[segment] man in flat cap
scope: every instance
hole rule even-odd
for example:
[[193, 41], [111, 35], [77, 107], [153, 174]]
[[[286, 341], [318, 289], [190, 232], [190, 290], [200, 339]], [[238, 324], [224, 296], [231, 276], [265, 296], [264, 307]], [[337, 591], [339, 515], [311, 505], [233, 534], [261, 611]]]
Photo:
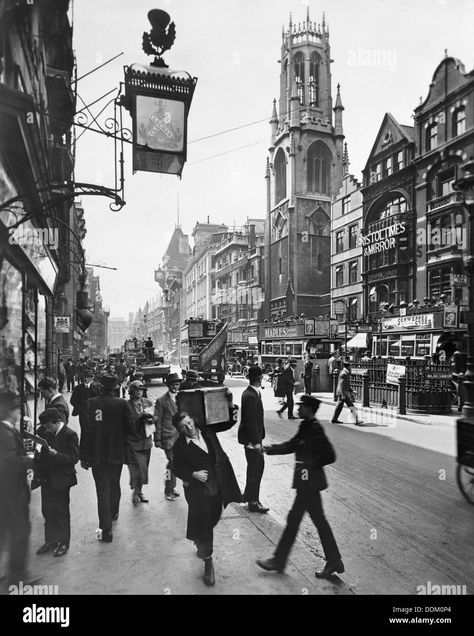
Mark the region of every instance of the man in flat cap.
[[181, 381], [179, 389], [180, 391], [185, 390], [189, 390], [198, 388], [202, 385], [199, 382], [199, 374], [196, 370], [190, 369], [185, 372], [185, 378]]
[[155, 423], [154, 443], [155, 447], [163, 449], [166, 455], [168, 461], [166, 470], [165, 489], [164, 493], [165, 497], [168, 501], [174, 501], [180, 495], [176, 490], [176, 477], [173, 471], [173, 447], [178, 437], [178, 432], [173, 423], [173, 418], [177, 412], [177, 394], [180, 388], [181, 381], [177, 373], [172, 373], [167, 376], [165, 380], [168, 390], [164, 395], [156, 400], [154, 417]]
[[36, 467], [36, 473], [41, 485], [42, 512], [45, 522], [45, 542], [36, 552], [40, 555], [52, 552], [55, 557], [61, 557], [68, 551], [70, 542], [70, 488], [77, 484], [75, 465], [79, 458], [79, 442], [77, 434], [66, 425], [59, 410], [55, 408], [48, 408], [39, 415], [40, 426], [37, 430], [37, 435], [46, 441], [47, 445], [43, 445], [40, 452], [35, 455]]
[[323, 466], [335, 462], [335, 452], [321, 425], [315, 417], [321, 401], [311, 396], [302, 396], [299, 406], [299, 415], [302, 420], [296, 435], [287, 442], [263, 447], [263, 451], [269, 455], [278, 455], [295, 453], [296, 458], [293, 486], [296, 490], [296, 497], [287, 519], [287, 523], [279, 543], [272, 558], [265, 560], [258, 560], [257, 564], [265, 570], [283, 572], [291, 549], [297, 535], [302, 518], [307, 510], [318, 531], [326, 560], [324, 570], [316, 572], [316, 578], [327, 578], [336, 572], [343, 573], [344, 567], [338, 547], [331, 528], [324, 514], [320, 492], [328, 486]]
[[127, 436], [133, 432], [133, 417], [126, 400], [114, 396], [118, 383], [117, 376], [105, 375], [101, 377], [102, 395], [88, 399], [86, 424], [81, 435], [80, 452], [81, 466], [87, 470], [91, 466], [96, 488], [98, 504], [99, 524], [98, 539], [103, 542], [113, 542], [112, 522], [118, 519], [121, 494], [120, 481], [123, 464], [128, 463]]
[[30, 491], [26, 474], [26, 470], [32, 466], [32, 460], [26, 456], [21, 436], [18, 428], [21, 415], [21, 405], [18, 394], [13, 391], [8, 390], [0, 392], [0, 562], [2, 558], [2, 552], [9, 547], [9, 558], [7, 568], [7, 585], [18, 584], [20, 580], [24, 581], [28, 580], [27, 569], [27, 559], [30, 530], [29, 511]]

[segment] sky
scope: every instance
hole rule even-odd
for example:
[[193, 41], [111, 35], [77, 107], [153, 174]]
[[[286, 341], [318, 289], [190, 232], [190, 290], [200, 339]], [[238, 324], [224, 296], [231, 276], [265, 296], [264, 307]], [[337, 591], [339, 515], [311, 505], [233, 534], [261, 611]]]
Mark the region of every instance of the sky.
[[[121, 84], [124, 65], [147, 64], [151, 61], [142, 51], [142, 33], [151, 29], [146, 13], [154, 7], [166, 10], [176, 25], [176, 42], [164, 57], [171, 70], [185, 70], [198, 79], [188, 121], [188, 157], [181, 180], [176, 176], [137, 172], [133, 175], [130, 147], [125, 148], [125, 207], [119, 212], [110, 211], [108, 198], [83, 196], [87, 231], [85, 244], [87, 263], [115, 267], [117, 271], [96, 268], [105, 305], [110, 307], [111, 317], [128, 316], [160, 291], [153, 278], [178, 220], [183, 231], [190, 235], [197, 220], [241, 226], [249, 218], [264, 218], [266, 207], [265, 165], [270, 141], [270, 120], [273, 98], [279, 98], [279, 64], [282, 26], [287, 30], [290, 11], [295, 24], [305, 19], [308, 5], [311, 20], [320, 22], [324, 10], [330, 34], [333, 100], [340, 82], [344, 113], [344, 131], [348, 145], [351, 171], [359, 180], [385, 112], [390, 112], [400, 124], [413, 125], [413, 110], [427, 95], [434, 71], [447, 52], [462, 61], [469, 73], [474, 67], [473, 27], [474, 23], [474, 0], [200, 0], [164, 0], [155, 4], [148, 0], [73, 0], [73, 32], [78, 78], [123, 51], [122, 56], [78, 81], [78, 110]], [[77, 142], [75, 180], [113, 186], [113, 141], [88, 130]], [[113, 95], [91, 107], [95, 116]], [[111, 104], [98, 119], [102, 121], [114, 113]], [[124, 124], [131, 126], [131, 119], [125, 110]]]

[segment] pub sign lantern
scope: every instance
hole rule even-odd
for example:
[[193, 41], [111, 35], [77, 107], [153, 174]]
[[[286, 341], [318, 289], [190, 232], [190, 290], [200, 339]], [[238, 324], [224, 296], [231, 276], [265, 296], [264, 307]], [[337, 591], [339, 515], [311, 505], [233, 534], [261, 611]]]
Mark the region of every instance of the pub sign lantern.
[[148, 67], [136, 64], [125, 67], [125, 94], [123, 103], [132, 116], [133, 124], [133, 172], [142, 171], [181, 175], [187, 156], [187, 119], [197, 79], [184, 71], [171, 71], [162, 59], [162, 54], [172, 46], [175, 38], [175, 26], [166, 12], [156, 9], [148, 12], [148, 18], [152, 27], [150, 33], [143, 33], [143, 49], [146, 54], [155, 56], [154, 60]]

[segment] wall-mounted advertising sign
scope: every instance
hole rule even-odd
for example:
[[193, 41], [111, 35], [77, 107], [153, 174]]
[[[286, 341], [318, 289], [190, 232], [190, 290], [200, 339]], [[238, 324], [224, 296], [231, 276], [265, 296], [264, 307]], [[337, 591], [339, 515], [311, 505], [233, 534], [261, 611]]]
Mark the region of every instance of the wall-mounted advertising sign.
[[382, 323], [382, 331], [399, 330], [409, 330], [432, 329], [434, 328], [434, 315], [430, 313], [418, 314], [383, 318]]
[[403, 235], [406, 231], [406, 221], [401, 221], [380, 229], [376, 230], [358, 238], [358, 245], [363, 247], [364, 256], [368, 256], [394, 248], [396, 244], [396, 237]]

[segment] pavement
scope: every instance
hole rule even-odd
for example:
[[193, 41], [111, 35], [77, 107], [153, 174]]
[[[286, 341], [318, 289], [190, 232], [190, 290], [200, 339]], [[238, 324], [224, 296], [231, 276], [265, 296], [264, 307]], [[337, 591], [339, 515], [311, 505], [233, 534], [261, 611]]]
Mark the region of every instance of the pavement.
[[[150, 483], [143, 489], [150, 502], [133, 507], [128, 480], [128, 467], [124, 466], [121, 482], [122, 498], [119, 520], [114, 524], [114, 540], [110, 545], [96, 541], [97, 516], [95, 488], [91, 473], [77, 466], [79, 484], [71, 490], [72, 536], [70, 550], [64, 557], [38, 556], [34, 553], [44, 540], [39, 490], [33, 491], [30, 509], [32, 523], [30, 569], [33, 576], [40, 575], [42, 585], [56, 585], [60, 594], [266, 595], [415, 594], [418, 583], [465, 583], [474, 581], [474, 556], [472, 548], [472, 507], [463, 501], [454, 481], [455, 418], [419, 416], [419, 421], [405, 420], [392, 412], [369, 410], [364, 426], [356, 427], [347, 419], [349, 412], [345, 407], [342, 414], [343, 424], [329, 424], [335, 404], [329, 394], [316, 394], [323, 402], [317, 414], [337, 451], [337, 462], [326, 469], [330, 486], [323, 496], [326, 513], [342, 551], [346, 572], [329, 580], [317, 580], [313, 573], [325, 564], [317, 533], [309, 518], [303, 519], [285, 574], [267, 573], [256, 566], [255, 559], [271, 557], [277, 544], [294, 497], [291, 487], [294, 456], [267, 457], [260, 500], [271, 508], [268, 514], [249, 513], [246, 506], [232, 504], [228, 506], [215, 530], [214, 560], [217, 585], [209, 589], [202, 581], [203, 562], [196, 557], [194, 545], [185, 538], [187, 509], [180, 480], [177, 487], [182, 496], [170, 503], [162, 495], [166, 460], [163, 450], [153, 448], [150, 469]], [[278, 403], [268, 384], [263, 392], [268, 443], [281, 442], [292, 436], [298, 428], [298, 420], [279, 419], [275, 413]], [[242, 490], [245, 482], [246, 461], [234, 428], [219, 435], [223, 447], [230, 458]], [[246, 383], [243, 379], [233, 378], [227, 381], [237, 405]], [[149, 396], [155, 400], [165, 389], [158, 383], [149, 389]], [[70, 426], [79, 432], [77, 418], [71, 418]]]

